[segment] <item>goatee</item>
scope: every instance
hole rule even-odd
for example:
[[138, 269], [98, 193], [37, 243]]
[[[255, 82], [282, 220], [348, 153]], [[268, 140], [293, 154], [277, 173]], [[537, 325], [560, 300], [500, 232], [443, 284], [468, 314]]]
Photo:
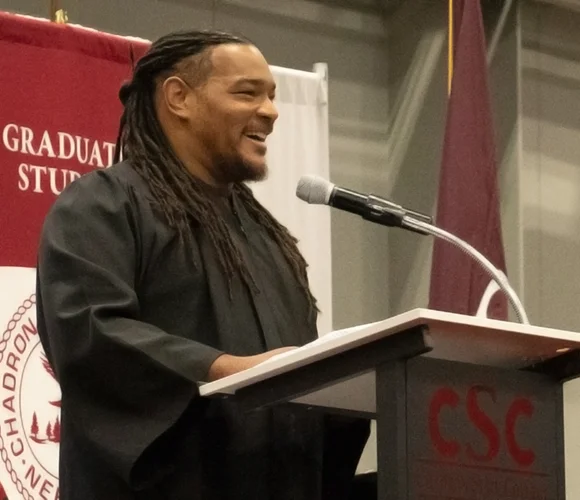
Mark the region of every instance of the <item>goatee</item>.
[[256, 182], [266, 180], [268, 173], [268, 168], [266, 164], [259, 166], [251, 165], [240, 158], [234, 161], [230, 160], [229, 161], [223, 160], [214, 163], [215, 173], [215, 177], [219, 182], [226, 183]]

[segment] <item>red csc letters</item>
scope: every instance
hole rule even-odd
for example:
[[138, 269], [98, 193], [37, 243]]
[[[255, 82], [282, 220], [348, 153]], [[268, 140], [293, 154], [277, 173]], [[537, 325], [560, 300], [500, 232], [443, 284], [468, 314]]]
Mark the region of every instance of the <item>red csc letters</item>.
[[[465, 447], [465, 453], [468, 459], [481, 463], [492, 462], [498, 455], [500, 451], [502, 436], [496, 424], [482, 408], [480, 402], [485, 397], [496, 403], [496, 392], [493, 388], [481, 385], [474, 385], [468, 389], [464, 404], [466, 409], [461, 410], [462, 401], [456, 390], [449, 387], [443, 387], [437, 390], [431, 399], [429, 407], [429, 433], [431, 441], [437, 452], [443, 457], [449, 459], [457, 459], [461, 451], [461, 444], [451, 436], [446, 437], [441, 434], [440, 418], [442, 410], [465, 411], [468, 421], [480, 431], [487, 441], [486, 452], [478, 453], [469, 442]], [[517, 442], [515, 433], [516, 425], [521, 418], [531, 418], [534, 413], [534, 406], [528, 398], [517, 397], [511, 403], [505, 415], [503, 431], [507, 452], [516, 464], [523, 467], [527, 467], [533, 464], [536, 457], [533, 450], [524, 448]]]

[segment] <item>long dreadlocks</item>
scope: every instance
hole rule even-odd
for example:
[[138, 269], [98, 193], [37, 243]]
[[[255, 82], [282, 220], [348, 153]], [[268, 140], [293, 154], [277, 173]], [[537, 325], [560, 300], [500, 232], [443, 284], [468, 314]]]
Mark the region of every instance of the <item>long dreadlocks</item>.
[[[227, 33], [211, 31], [184, 31], [165, 36], [156, 41], [136, 65], [132, 81], [122, 86], [119, 96], [124, 106], [117, 141], [115, 162], [119, 161], [121, 153], [148, 183], [153, 197], [169, 225], [177, 230], [184, 240], [193, 239], [192, 224], [205, 228], [217, 253], [218, 261], [226, 275], [230, 289], [233, 277], [237, 272], [249, 287], [255, 287], [254, 281], [238, 248], [233, 241], [225, 223], [201, 182], [191, 175], [174, 152], [161, 128], [154, 108], [154, 94], [158, 78], [175, 74], [187, 64], [187, 73], [194, 73], [199, 83], [204, 81], [211, 71], [211, 48], [223, 44], [251, 44], [250, 40]], [[254, 197], [250, 189], [240, 182], [232, 187], [251, 217], [266, 230], [269, 236], [277, 243], [290, 266], [308, 300], [310, 307], [317, 310], [316, 301], [309, 288], [306, 271], [307, 265], [297, 247], [297, 241]]]

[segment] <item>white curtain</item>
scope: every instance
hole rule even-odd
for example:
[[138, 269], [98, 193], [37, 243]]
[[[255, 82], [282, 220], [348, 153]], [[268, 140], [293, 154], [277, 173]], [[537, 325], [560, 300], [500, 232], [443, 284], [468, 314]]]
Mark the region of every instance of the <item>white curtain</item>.
[[325, 178], [329, 178], [329, 165], [327, 83], [325, 65], [319, 64], [316, 72], [300, 71], [277, 67], [270, 67], [277, 83], [276, 100], [279, 116], [273, 133], [268, 140], [268, 155], [269, 175], [266, 181], [250, 185], [258, 200], [283, 224], [298, 238], [300, 249], [309, 264], [309, 278], [312, 290], [318, 301], [321, 312], [318, 323], [319, 333], [324, 334], [332, 330], [332, 304], [330, 213], [329, 207], [308, 205], [297, 198], [295, 192], [299, 178], [305, 174], [315, 174]]

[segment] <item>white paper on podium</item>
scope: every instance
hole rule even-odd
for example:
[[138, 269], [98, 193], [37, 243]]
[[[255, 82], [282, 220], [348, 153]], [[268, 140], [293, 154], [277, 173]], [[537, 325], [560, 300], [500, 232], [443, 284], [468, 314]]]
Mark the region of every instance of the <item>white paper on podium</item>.
[[258, 365], [258, 366], [285, 358], [292, 354], [293, 355], [298, 352], [305, 353], [318, 346], [323, 345], [332, 340], [340, 338], [350, 334], [355, 334], [356, 332], [365, 330], [370, 327], [377, 325], [382, 322], [379, 321], [338, 330], [328, 333], [309, 343], [295, 349], [290, 350], [271, 357]]

